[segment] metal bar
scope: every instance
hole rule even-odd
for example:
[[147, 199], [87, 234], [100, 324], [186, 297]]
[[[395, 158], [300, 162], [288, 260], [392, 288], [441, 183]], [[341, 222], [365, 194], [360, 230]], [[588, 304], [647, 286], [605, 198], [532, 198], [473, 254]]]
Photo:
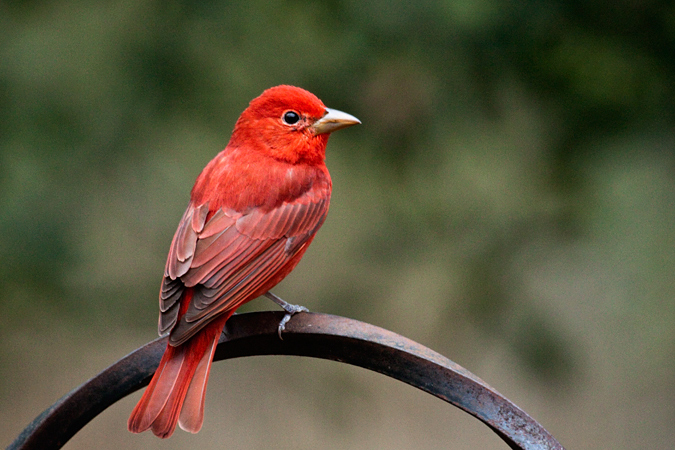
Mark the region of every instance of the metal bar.
[[[258, 355], [290, 355], [314, 357], [347, 363], [378, 372], [416, 387], [460, 408], [480, 420], [496, 433], [513, 449], [534, 450], [550, 449], [564, 450], [562, 446], [536, 421], [472, 373], [439, 354], [409, 339], [375, 326], [343, 317], [313, 313], [296, 314], [287, 325], [281, 341], [277, 335], [277, 325], [285, 313], [279, 312], [263, 312], [235, 315], [228, 321], [216, 351], [214, 361], [240, 357]], [[59, 449], [76, 433], [101, 412], [116, 401], [148, 384], [166, 346], [166, 338], [159, 338], [131, 353], [65, 396], [37, 417], [7, 449], [12, 450], [42, 450]]]

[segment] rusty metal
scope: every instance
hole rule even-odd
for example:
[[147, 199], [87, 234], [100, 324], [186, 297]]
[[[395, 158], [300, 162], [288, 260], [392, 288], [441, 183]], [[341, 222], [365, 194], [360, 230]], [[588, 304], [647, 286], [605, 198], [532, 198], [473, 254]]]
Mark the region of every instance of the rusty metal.
[[[277, 337], [277, 327], [284, 313], [280, 312], [264, 312], [235, 315], [227, 323], [226, 331], [221, 338], [214, 357], [215, 361], [252, 355], [290, 355], [314, 357], [347, 363], [375, 371], [404, 382], [431, 394], [473, 415], [496, 433], [513, 449], [533, 450], [548, 449], [564, 450], [562, 446], [536, 421], [472, 373], [439, 354], [413, 341], [381, 328], [354, 320], [330, 315], [311, 313], [298, 314], [287, 324], [282, 341]], [[7, 449], [11, 450], [46, 449], [59, 449], [77, 432], [101, 412], [116, 401], [148, 384], [166, 346], [166, 337], [151, 342], [128, 355], [65, 396], [37, 417]]]

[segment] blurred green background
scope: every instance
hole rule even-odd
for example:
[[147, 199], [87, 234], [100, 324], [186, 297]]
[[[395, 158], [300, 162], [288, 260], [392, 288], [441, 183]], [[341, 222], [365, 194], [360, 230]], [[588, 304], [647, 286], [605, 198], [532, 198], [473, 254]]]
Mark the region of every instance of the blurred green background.
[[[0, 443], [5, 446], [43, 409], [105, 367], [156, 336], [157, 295], [169, 243], [200, 169], [226, 145], [235, 120], [251, 99], [273, 84], [295, 84], [316, 93], [327, 105], [356, 115], [364, 124], [335, 134], [327, 147], [334, 188], [329, 218], [298, 269], [275, 292], [312, 310], [348, 316], [387, 328], [427, 345], [470, 369], [532, 415], [569, 449], [675, 448], [675, 5], [666, 1], [380, 1], [273, 2], [163, 1], [1, 1], [0, 8]], [[126, 419], [140, 392], [111, 407], [66, 445], [67, 449], [289, 448], [373, 449], [506, 448], [484, 425], [425, 394], [364, 370], [330, 362], [285, 357], [261, 357], [216, 363], [210, 380], [204, 429], [196, 437], [179, 431], [168, 441], [126, 432]], [[243, 309], [273, 309], [269, 300], [256, 300]]]

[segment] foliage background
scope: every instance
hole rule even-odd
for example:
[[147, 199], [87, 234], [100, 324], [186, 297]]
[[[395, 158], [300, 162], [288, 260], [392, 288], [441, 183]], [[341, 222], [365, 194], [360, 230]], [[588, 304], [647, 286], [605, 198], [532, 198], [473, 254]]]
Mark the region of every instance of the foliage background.
[[[199, 170], [226, 144], [235, 120], [250, 100], [272, 84], [295, 84], [315, 92], [327, 105], [355, 114], [364, 124], [331, 137], [328, 160], [335, 187], [330, 216], [302, 264], [276, 291], [283, 297], [318, 311], [344, 315], [385, 327], [432, 347], [473, 371], [539, 420], [568, 448], [619, 449], [672, 448], [675, 443], [675, 127], [675, 5], [670, 1], [400, 1], [170, 1], [2, 0], [0, 12], [0, 439], [6, 446], [40, 411], [123, 355], [155, 337], [157, 291], [170, 240]], [[126, 419], [139, 393], [113, 406], [77, 435], [65, 448], [343, 448], [506, 448], [491, 432], [471, 418], [415, 390], [359, 369], [322, 361], [267, 357], [217, 363], [211, 377], [205, 427], [196, 437], [178, 431], [169, 442], [126, 432]], [[258, 299], [245, 309], [270, 309], [268, 301]]]

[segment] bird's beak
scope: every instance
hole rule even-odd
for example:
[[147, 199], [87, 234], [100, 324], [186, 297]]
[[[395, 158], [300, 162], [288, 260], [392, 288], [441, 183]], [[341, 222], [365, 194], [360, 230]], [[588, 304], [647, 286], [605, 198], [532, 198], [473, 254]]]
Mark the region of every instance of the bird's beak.
[[317, 135], [320, 134], [330, 133], [340, 129], [362, 123], [356, 117], [338, 110], [326, 108], [326, 113], [322, 118], [318, 120], [311, 126]]

